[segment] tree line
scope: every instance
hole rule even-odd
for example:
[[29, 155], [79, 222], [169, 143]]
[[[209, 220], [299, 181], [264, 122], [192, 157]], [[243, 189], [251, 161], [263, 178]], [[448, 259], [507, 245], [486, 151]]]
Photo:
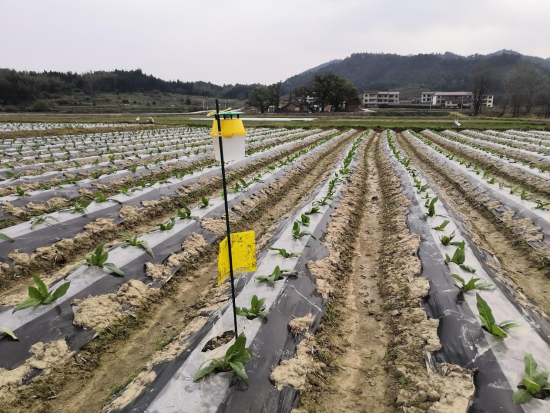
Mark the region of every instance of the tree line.
[[550, 119], [550, 74], [538, 65], [521, 57], [500, 79], [494, 69], [487, 61], [480, 62], [473, 67], [470, 75], [471, 89], [473, 96], [473, 106], [474, 116], [481, 114], [483, 99], [495, 89], [502, 89], [500, 106], [503, 114], [509, 109], [513, 117], [531, 114], [533, 107], [537, 106], [543, 108], [542, 116]]
[[[316, 105], [323, 113], [329, 104], [336, 111], [346, 109], [348, 104], [360, 102], [359, 94], [357, 89], [353, 83], [348, 80], [333, 73], [324, 73], [320, 74], [315, 74], [312, 81], [306, 84], [296, 86], [293, 90], [287, 90], [291, 101], [293, 97], [300, 105], [307, 107], [309, 111], [314, 111]], [[251, 90], [247, 102], [249, 105], [257, 107], [262, 114], [272, 105], [278, 113], [280, 100], [283, 93], [283, 82], [278, 82], [267, 86], [263, 85], [258, 86]]]
[[140, 93], [156, 91], [185, 95], [226, 98], [244, 100], [256, 85], [225, 85], [221, 86], [201, 81], [196, 82], [166, 81], [143, 73], [141, 69], [133, 70], [96, 71], [81, 74], [70, 72], [49, 72], [18, 71], [10, 69], [0, 69], [0, 104], [22, 104], [36, 101], [38, 99], [46, 99], [57, 98], [67, 95], [82, 93], [86, 95], [92, 96], [96, 93]]

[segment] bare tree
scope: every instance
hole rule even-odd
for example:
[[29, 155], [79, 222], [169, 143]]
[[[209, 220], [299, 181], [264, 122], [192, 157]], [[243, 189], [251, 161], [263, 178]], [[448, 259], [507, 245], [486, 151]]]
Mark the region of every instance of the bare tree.
[[540, 91], [537, 95], [537, 103], [542, 106], [544, 110], [542, 114], [544, 118], [550, 118], [550, 77], [546, 77], [544, 84]]
[[529, 114], [531, 111], [532, 104], [535, 96], [539, 89], [542, 81], [542, 76], [539, 69], [535, 65], [531, 63], [527, 62], [524, 69], [524, 82], [523, 80], [525, 95], [525, 114]]
[[473, 115], [476, 116], [481, 113], [484, 100], [487, 98], [494, 76], [490, 66], [485, 62], [481, 62], [472, 68], [471, 79], [471, 85], [473, 97], [473, 107], [474, 111]]
[[276, 113], [277, 112], [279, 112], [279, 107], [280, 99], [282, 92], [282, 82], [280, 81], [278, 82], [268, 86], [268, 88], [271, 98], [271, 104], [274, 105]]
[[301, 86], [297, 86], [294, 90], [294, 95], [300, 104], [305, 105], [307, 106], [309, 111], [311, 112], [312, 110], [310, 103], [311, 102], [307, 99], [312, 95], [311, 87], [308, 85], [299, 85]]
[[513, 117], [519, 117], [521, 106], [526, 102], [526, 95], [524, 86], [525, 82], [525, 63], [520, 59], [512, 69], [507, 73], [505, 82], [506, 88], [506, 95], [509, 96]]

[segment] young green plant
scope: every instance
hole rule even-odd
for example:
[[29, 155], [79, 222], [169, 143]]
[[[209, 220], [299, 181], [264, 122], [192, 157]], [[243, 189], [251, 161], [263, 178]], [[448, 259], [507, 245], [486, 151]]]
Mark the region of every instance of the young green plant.
[[69, 208], [70, 213], [73, 214], [79, 212], [86, 212], [86, 208], [91, 204], [91, 201], [85, 201], [81, 203], [77, 201], [76, 201], [74, 205]]
[[157, 228], [154, 229], [149, 232], [158, 231], [167, 231], [172, 229], [175, 225], [175, 217], [171, 217], [169, 222], [167, 223], [158, 223], [156, 224]]
[[292, 258], [297, 257], [302, 254], [298, 253], [290, 253], [285, 250], [287, 249], [281, 248], [269, 247], [269, 250], [277, 251], [285, 258]]
[[141, 248], [147, 252], [150, 256], [154, 258], [155, 256], [153, 252], [146, 241], [139, 241], [138, 239], [138, 235], [133, 236], [126, 232], [120, 232], [122, 233], [117, 234], [126, 238], [126, 239], [122, 245], [121, 246], [122, 248], [126, 248], [130, 246]]
[[310, 215], [318, 213], [320, 213], [320, 208], [318, 207], [312, 207], [309, 211], [305, 212], [305, 215]]
[[245, 307], [236, 307], [236, 315], [243, 316], [251, 320], [259, 317], [262, 318], [266, 316], [270, 312], [266, 309], [261, 309], [264, 305], [266, 298], [259, 299], [255, 294], [251, 300], [251, 306], [249, 309]]
[[241, 333], [233, 345], [228, 348], [224, 358], [217, 358], [205, 361], [200, 367], [199, 371], [194, 375], [194, 383], [211, 373], [227, 372], [233, 370], [237, 375], [247, 386], [249, 383], [248, 378], [244, 366], [252, 359], [253, 355], [252, 349], [246, 347], [246, 338], [243, 332]]
[[455, 236], [454, 230], [449, 237], [445, 235], [440, 238], [442, 245], [447, 246], [450, 244], [451, 244], [452, 240]]
[[41, 279], [33, 274], [32, 277], [37, 287], [31, 286], [28, 287], [28, 298], [19, 304], [14, 308], [12, 313], [31, 307], [36, 307], [40, 305], [46, 305], [55, 301], [59, 298], [65, 295], [71, 283], [67, 282], [58, 287], [55, 291], [49, 292], [47, 287]]
[[199, 207], [203, 209], [208, 207], [209, 205], [209, 203], [208, 198], [207, 200], [205, 196], [202, 196], [201, 199], [201, 205]]
[[177, 217], [179, 217], [181, 219], [190, 219], [197, 220], [197, 222], [200, 218], [196, 216], [193, 216], [192, 217], [190, 208], [186, 205], [183, 206], [183, 211], [179, 209], [176, 211]]
[[113, 263], [106, 262], [108, 258], [108, 251], [103, 251], [104, 246], [106, 242], [102, 242], [95, 250], [94, 252], [86, 257], [86, 262], [78, 264], [74, 266], [66, 273], [65, 278], [80, 267], [85, 265], [91, 267], [106, 268], [117, 275], [123, 277], [125, 273], [120, 269]]
[[316, 238], [311, 232], [307, 231], [301, 231], [300, 227], [300, 223], [298, 221], [294, 221], [292, 232], [294, 240], [295, 239], [299, 239], [304, 236], [309, 235], [314, 239], [316, 239]]
[[41, 216], [35, 217], [31, 219], [30, 224], [31, 222], [31, 229], [33, 229], [37, 226], [40, 225], [51, 226], [53, 225], [46, 220], [60, 221], [56, 218], [48, 215], [43, 215]]
[[2, 332], [9, 336], [14, 340], [18, 340], [17, 336], [14, 334], [12, 330], [6, 327], [0, 327], [0, 333], [2, 333]]
[[435, 204], [438, 200], [438, 197], [434, 197], [433, 200], [432, 198], [428, 207], [428, 216], [433, 217], [435, 216]]
[[279, 266], [276, 266], [274, 270], [269, 276], [261, 275], [257, 276], [254, 278], [260, 282], [264, 281], [268, 283], [272, 288], [277, 280], [278, 281], [281, 277], [285, 275], [295, 277], [298, 275], [298, 272], [289, 270], [282, 269], [281, 270]]
[[529, 352], [524, 358], [525, 374], [521, 384], [518, 386], [518, 390], [513, 395], [512, 399], [514, 403], [519, 404], [525, 403], [529, 401], [534, 397], [540, 399], [550, 396], [550, 383], [548, 379], [550, 371], [537, 372], [537, 363]]
[[14, 239], [13, 239], [7, 235], [2, 233], [0, 233], [0, 240], [10, 242], [15, 242]]
[[520, 324], [510, 320], [501, 322], [497, 325], [491, 309], [484, 299], [476, 292], [477, 308], [479, 313], [479, 317], [482, 323], [484, 329], [491, 334], [502, 338], [506, 338], [508, 330], [515, 327], [520, 327]]
[[450, 222], [449, 220], [444, 220], [444, 222], [438, 226], [434, 227], [433, 229], [437, 231], [443, 231], [445, 228]]
[[296, 221], [298, 222], [302, 225], [305, 226], [309, 226], [310, 224], [310, 219], [308, 215], [303, 214], [301, 215], [301, 219], [300, 221]]
[[456, 244], [457, 248], [454, 253], [452, 258], [446, 253], [446, 263], [454, 263], [458, 265], [463, 269], [469, 272], [474, 272], [477, 270], [464, 264], [465, 260], [465, 241]]
[[[484, 289], [488, 289], [494, 287], [494, 284], [486, 282], [479, 278], [471, 278], [467, 283], [463, 278], [456, 274], [450, 273], [448, 275], [455, 280], [458, 284], [455, 283], [454, 286], [460, 289], [464, 293], [477, 289], [479, 290]], [[479, 283], [478, 281], [483, 281]]]

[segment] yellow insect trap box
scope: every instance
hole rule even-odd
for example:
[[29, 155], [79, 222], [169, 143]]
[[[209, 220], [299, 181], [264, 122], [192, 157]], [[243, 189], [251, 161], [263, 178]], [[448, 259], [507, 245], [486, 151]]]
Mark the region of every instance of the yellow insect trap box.
[[[224, 161], [237, 161], [245, 159], [245, 136], [247, 133], [244, 127], [242, 120], [238, 118], [232, 118], [238, 112], [224, 112], [220, 114], [221, 131], [224, 159]], [[214, 152], [216, 161], [221, 161], [219, 139], [220, 133], [218, 130], [217, 120], [214, 120], [210, 135], [213, 139]], [[229, 115], [231, 118], [227, 118]]]

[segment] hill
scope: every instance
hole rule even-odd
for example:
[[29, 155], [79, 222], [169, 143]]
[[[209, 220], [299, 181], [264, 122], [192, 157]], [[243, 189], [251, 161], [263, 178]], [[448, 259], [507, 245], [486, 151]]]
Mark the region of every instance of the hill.
[[389, 90], [431, 90], [448, 91], [465, 90], [469, 89], [469, 78], [472, 67], [479, 62], [486, 61], [494, 70], [496, 78], [491, 92], [498, 96], [503, 92], [502, 81], [505, 75], [516, 63], [520, 59], [528, 60], [538, 65], [543, 72], [550, 74], [550, 59], [523, 55], [509, 50], [503, 50], [487, 55], [460, 56], [449, 52], [442, 54], [422, 54], [405, 56], [393, 54], [357, 53], [344, 59], [326, 63], [287, 79], [284, 83], [285, 89], [290, 90], [299, 85], [310, 83], [315, 73], [322, 73], [331, 72], [349, 79], [356, 85], [360, 92], [367, 89]]
[[97, 71], [80, 74], [69, 72], [35, 72], [17, 71], [9, 69], [0, 69], [0, 104], [11, 105], [27, 104], [38, 99], [60, 99], [75, 95], [84, 95], [91, 99], [100, 94], [106, 93], [110, 94], [155, 93], [174, 94], [184, 96], [216, 97], [220, 98], [242, 100], [247, 98], [249, 91], [257, 85], [225, 85], [221, 86], [202, 81], [196, 82], [166, 81], [144, 73], [140, 69], [127, 71], [123, 70], [105, 71]]

